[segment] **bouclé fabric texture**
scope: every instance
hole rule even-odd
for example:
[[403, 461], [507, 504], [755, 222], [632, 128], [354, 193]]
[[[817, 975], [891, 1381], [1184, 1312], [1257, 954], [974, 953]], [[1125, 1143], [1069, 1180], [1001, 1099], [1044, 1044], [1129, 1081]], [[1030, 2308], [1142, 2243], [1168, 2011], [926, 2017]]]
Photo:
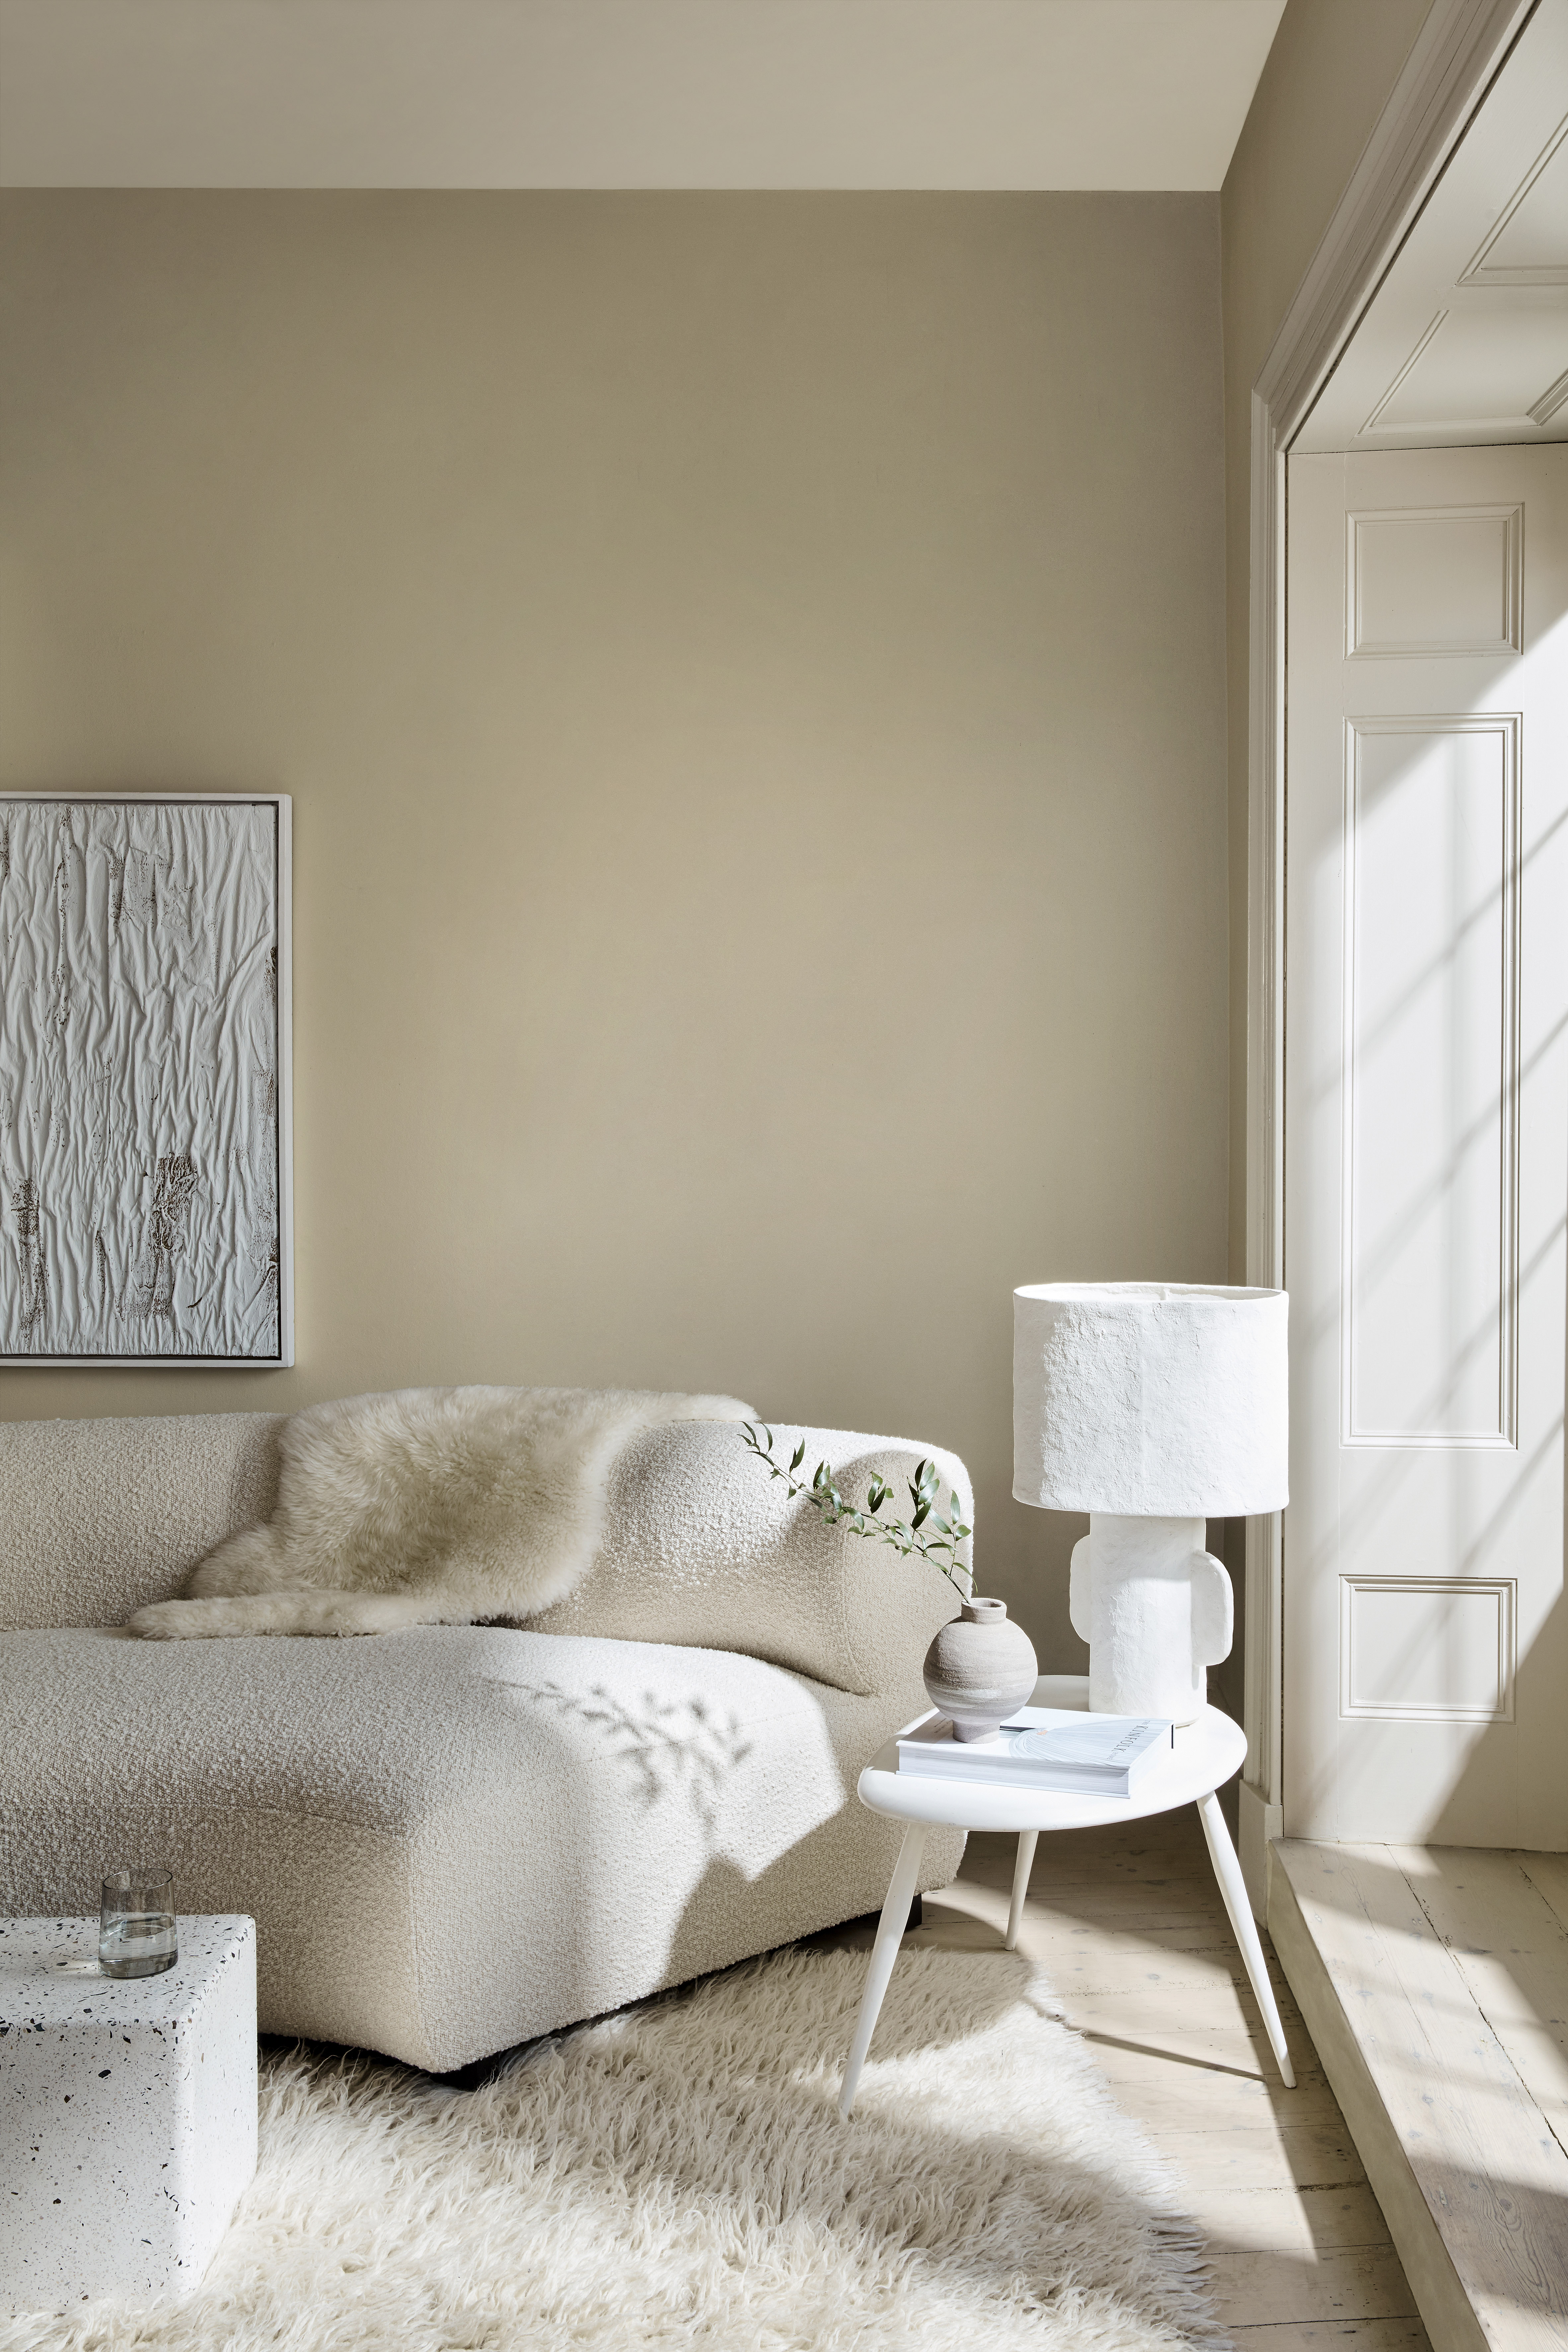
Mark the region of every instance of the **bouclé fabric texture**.
[[[381, 1640], [146, 1642], [114, 1628], [10, 1633], [0, 1646], [0, 1916], [82, 1916], [96, 1910], [105, 1858], [151, 1853], [173, 1872], [183, 1913], [243, 1912], [258, 1921], [258, 2017], [263, 2030], [372, 2048], [439, 2072], [881, 1906], [903, 1827], [858, 1804], [855, 1780], [869, 1756], [925, 1706], [914, 1642], [904, 1681], [870, 1698], [836, 1690], [739, 1653], [479, 1626], [424, 1626]], [[922, 1853], [921, 1890], [950, 1881], [963, 1852], [962, 1832], [933, 1830]]]
[[[938, 1627], [956, 1613], [959, 1595], [937, 1568], [822, 1518], [805, 1497], [794, 1497], [744, 1451], [734, 1424], [674, 1423], [644, 1433], [624, 1449], [612, 1468], [605, 1538], [591, 1570], [566, 1597], [531, 1620], [533, 1630], [741, 1651], [867, 1696], [909, 1685], [919, 1700], [921, 1661]], [[963, 1522], [973, 1526], [973, 1487], [962, 1460], [930, 1444], [847, 1431], [774, 1426], [785, 1459], [799, 1436], [809, 1465], [826, 1459], [845, 1496], [863, 1500], [873, 1475], [885, 1480], [903, 1502], [919, 1457], [933, 1459], [946, 1488], [956, 1491]], [[965, 1541], [959, 1557], [967, 1570], [971, 1546]]]
[[0, 1423], [0, 1630], [121, 1625], [135, 1608], [180, 1594], [195, 1565], [228, 1537], [265, 1522], [276, 1507], [285, 1415], [216, 1412], [201, 1414]]
[[[142, 1641], [123, 1629], [131, 1612], [175, 1598], [215, 1547], [273, 1517], [279, 1500], [281, 1415], [214, 1414], [0, 1424], [0, 1914], [79, 1916], [95, 1911], [105, 1856], [154, 1853], [174, 1871], [181, 1910], [255, 1916], [262, 2028], [384, 2051], [421, 2068], [447, 2069], [880, 1906], [897, 1856], [901, 1827], [857, 1802], [857, 1775], [887, 1738], [927, 1707], [920, 1661], [956, 1600], [938, 1572], [824, 1520], [748, 1458], [734, 1423], [677, 1420], [642, 1430], [614, 1458], [603, 1540], [589, 1573], [527, 1626], [416, 1625], [381, 1640]], [[858, 1497], [874, 1473], [903, 1490], [929, 1445], [843, 1430], [790, 1430]], [[918, 1884], [928, 1893], [949, 1882], [963, 1850], [962, 1832], [929, 1835]], [[935, 1454], [968, 1522], [974, 1514], [963, 1463]]]
[[292, 1417], [284, 1429], [279, 1504], [269, 1524], [234, 1535], [195, 1568], [185, 1598], [146, 1605], [129, 1620], [134, 1633], [154, 1639], [270, 1634], [343, 1635], [389, 1632], [417, 1624], [526, 1620], [567, 1596], [590, 1568], [603, 1536], [609, 1470], [618, 1452], [640, 1432], [668, 1422], [752, 1419], [752, 1409], [731, 1398], [649, 1392], [478, 1387], [406, 1391], [325, 1402]]

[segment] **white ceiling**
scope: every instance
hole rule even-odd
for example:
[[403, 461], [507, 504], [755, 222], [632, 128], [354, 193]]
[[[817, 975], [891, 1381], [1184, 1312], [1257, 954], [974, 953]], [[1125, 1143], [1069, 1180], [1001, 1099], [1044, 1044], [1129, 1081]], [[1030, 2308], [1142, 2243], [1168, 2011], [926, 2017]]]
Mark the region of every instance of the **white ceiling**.
[[1214, 190], [1222, 183], [1284, 0], [0, 0], [0, 181], [12, 185], [879, 188]]
[[1391, 268], [1295, 444], [1299, 451], [1329, 451], [1568, 438], [1568, 0], [1542, 0]]

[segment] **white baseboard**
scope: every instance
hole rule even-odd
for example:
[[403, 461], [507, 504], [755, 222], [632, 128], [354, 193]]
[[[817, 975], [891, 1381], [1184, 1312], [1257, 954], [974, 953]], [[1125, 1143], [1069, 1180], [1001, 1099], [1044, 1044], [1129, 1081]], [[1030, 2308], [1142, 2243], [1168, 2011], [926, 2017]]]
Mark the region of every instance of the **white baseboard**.
[[1266, 1919], [1268, 1898], [1268, 1861], [1269, 1842], [1282, 1835], [1282, 1806], [1268, 1804], [1253, 1785], [1242, 1780], [1239, 1787], [1238, 1815], [1238, 1856], [1252, 1910], [1260, 1923]]

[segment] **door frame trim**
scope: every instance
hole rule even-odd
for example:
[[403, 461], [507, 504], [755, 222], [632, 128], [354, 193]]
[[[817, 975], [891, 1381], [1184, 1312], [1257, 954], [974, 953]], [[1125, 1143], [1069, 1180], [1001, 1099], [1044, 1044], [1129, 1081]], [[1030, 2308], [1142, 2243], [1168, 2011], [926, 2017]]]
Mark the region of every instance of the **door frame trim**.
[[[1251, 392], [1248, 679], [1248, 812], [1246, 1280], [1277, 1287], [1283, 1280], [1286, 1208], [1283, 1181], [1287, 950], [1285, 936], [1285, 457], [1474, 114], [1538, 0], [1435, 0], [1273, 342]], [[1283, 1517], [1276, 1513], [1246, 1522], [1244, 1719], [1248, 1744], [1241, 1787], [1242, 1863], [1255, 1910], [1265, 1906], [1268, 1840], [1281, 1833]]]

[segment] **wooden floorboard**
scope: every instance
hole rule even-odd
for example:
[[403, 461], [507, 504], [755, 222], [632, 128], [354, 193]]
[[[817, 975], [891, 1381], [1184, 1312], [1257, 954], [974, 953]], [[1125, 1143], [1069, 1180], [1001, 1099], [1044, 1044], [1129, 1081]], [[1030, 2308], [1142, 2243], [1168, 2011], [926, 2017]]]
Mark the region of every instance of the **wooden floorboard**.
[[1568, 2150], [1568, 1928], [1523, 1864], [1563, 1859], [1456, 1848], [1392, 1849], [1417, 1899], [1457, 1966], [1478, 2009], [1561, 2146]]
[[1387, 2242], [1368, 2247], [1313, 2251], [1305, 2257], [1279, 2250], [1224, 2252], [1212, 2256], [1211, 2270], [1216, 2284], [1218, 2316], [1226, 2326], [1353, 2318], [1410, 2319], [1413, 2315], [1413, 2299], [1395, 2250]]
[[[1282, 1970], [1270, 1962], [1299, 2082], [1295, 2092], [1282, 2085], [1219, 1895], [1194, 1809], [1116, 1828], [1040, 1838], [1019, 1942], [1052, 1983], [1065, 2019], [1082, 2037], [1116, 2099], [1181, 2177], [1190, 2213], [1207, 2237], [1215, 2301], [1240, 2352], [1427, 2352], [1427, 2336], [1363, 2166]], [[1010, 1838], [974, 1836], [955, 1885], [925, 1899], [925, 1924], [908, 1942], [947, 1948], [996, 1949], [1005, 1928], [1016, 1845]]]
[[1552, 1909], [1560, 1923], [1568, 1927], [1568, 1854], [1547, 1854], [1519, 1853], [1514, 1857], [1526, 1875]]
[[1418, 2316], [1388, 2319], [1271, 2324], [1243, 2326], [1233, 2323], [1230, 2330], [1238, 2352], [1426, 2352], [1428, 2338]]
[[1342, 2102], [1437, 2352], [1561, 2352], [1568, 2343], [1568, 2150], [1552, 2125], [1568, 2117], [1568, 2048], [1562, 2023], [1568, 2002], [1568, 1930], [1530, 1864], [1539, 1858], [1455, 1849], [1352, 1848], [1284, 1840], [1274, 1848], [1269, 1920], [1330, 2081]]
[[1227, 2250], [1239, 2253], [1268, 2252], [1307, 2256], [1353, 2248], [1382, 2248], [1389, 2243], [1389, 2233], [1372, 2189], [1363, 2184], [1327, 2189], [1212, 2191], [1205, 2200], [1205, 2212], [1212, 2226], [1218, 2226]]

